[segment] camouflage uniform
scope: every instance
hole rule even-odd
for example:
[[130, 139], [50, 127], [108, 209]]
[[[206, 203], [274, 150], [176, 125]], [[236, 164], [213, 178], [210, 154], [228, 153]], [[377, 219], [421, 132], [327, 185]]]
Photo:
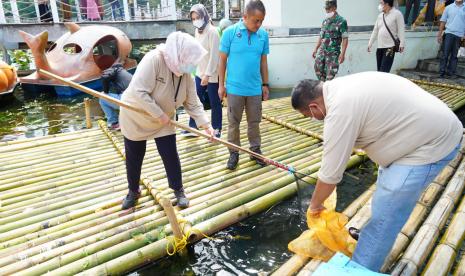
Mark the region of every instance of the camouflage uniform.
[[348, 32], [347, 21], [337, 13], [334, 17], [330, 18], [324, 20], [322, 26], [320, 33], [320, 38], [322, 39], [322, 43], [315, 60], [315, 65], [314, 67], [317, 78], [322, 81], [330, 80], [334, 78], [338, 71], [339, 67], [339, 63], [338, 59], [341, 51], [342, 38], [348, 38]]

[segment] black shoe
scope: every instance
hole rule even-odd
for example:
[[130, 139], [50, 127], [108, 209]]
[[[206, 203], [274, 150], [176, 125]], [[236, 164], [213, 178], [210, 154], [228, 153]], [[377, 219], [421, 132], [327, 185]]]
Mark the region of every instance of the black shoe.
[[174, 194], [177, 200], [177, 206], [181, 208], [185, 208], [189, 207], [189, 201], [185, 195], [184, 190], [182, 189], [180, 190], [174, 190]]
[[129, 191], [129, 192], [125, 198], [124, 199], [122, 205], [122, 209], [124, 210], [135, 207], [136, 204], [140, 196], [140, 192], [138, 193], [131, 191]]
[[444, 78], [445, 76], [445, 74], [444, 73], [440, 73], [440, 78]]
[[349, 227], [348, 231], [352, 238], [358, 241], [360, 233], [360, 230], [356, 228], [352, 227]]
[[[258, 158], [251, 155], [250, 156], [250, 160], [255, 160], [255, 162], [259, 165], [263, 167], [267, 165], [266, 164], [263, 160]], [[258, 154], [262, 155], [262, 153], [260, 149], [261, 148], [254, 148], [256, 149], [252, 149], [250, 150]]]
[[227, 164], [227, 169], [231, 170], [235, 170], [237, 167], [239, 159], [239, 153], [237, 152], [231, 152]]

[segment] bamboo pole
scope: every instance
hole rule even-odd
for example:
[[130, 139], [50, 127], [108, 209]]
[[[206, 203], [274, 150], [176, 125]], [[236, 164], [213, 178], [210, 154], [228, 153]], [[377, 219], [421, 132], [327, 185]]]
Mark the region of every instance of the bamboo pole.
[[88, 129], [92, 128], [91, 114], [90, 107], [90, 100], [89, 98], [85, 98], [84, 100], [85, 114], [86, 122], [86, 126]]
[[465, 199], [462, 199], [457, 211], [453, 217], [440, 242], [440, 245], [436, 247], [423, 272], [423, 275], [448, 275], [451, 268], [455, 260], [456, 256], [462, 245], [465, 237], [465, 224], [463, 223], [465, 218], [465, 212], [462, 211], [465, 207]]
[[402, 258], [395, 267], [393, 271], [393, 275], [401, 275], [413, 273], [417, 273], [420, 267], [425, 261], [427, 257], [431, 252], [440, 232], [445, 224], [447, 219], [464, 189], [465, 173], [465, 160], [462, 161], [456, 172], [439, 200], [424, 223], [420, 228], [405, 252]]

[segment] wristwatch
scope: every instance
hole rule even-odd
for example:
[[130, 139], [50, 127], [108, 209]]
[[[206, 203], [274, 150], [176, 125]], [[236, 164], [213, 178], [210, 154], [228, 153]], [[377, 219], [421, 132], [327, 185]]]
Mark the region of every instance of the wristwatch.
[[270, 87], [269, 86], [269, 84], [267, 83], [263, 83], [262, 86]]

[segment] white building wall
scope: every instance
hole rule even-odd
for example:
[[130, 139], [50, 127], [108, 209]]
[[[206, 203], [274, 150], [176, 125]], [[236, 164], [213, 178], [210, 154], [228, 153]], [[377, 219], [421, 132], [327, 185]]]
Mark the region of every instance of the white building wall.
[[[325, 12], [324, 7], [325, 0], [263, 0], [267, 10], [267, 14], [265, 19], [264, 26], [271, 27], [306, 28], [311, 28], [320, 27], [323, 20]], [[347, 19], [350, 26], [366, 26], [373, 25], [378, 13], [377, 7], [380, 2], [376, 0], [338, 0], [338, 12]]]
[[[314, 60], [311, 56], [317, 40], [317, 36], [294, 36], [292, 37], [274, 37], [270, 38], [270, 54], [268, 57], [268, 61], [270, 73], [270, 85], [274, 88], [288, 88], [292, 87], [300, 80], [306, 78], [316, 78], [314, 71]], [[439, 47], [436, 41], [436, 33], [432, 32], [428, 33], [424, 32], [407, 32], [406, 37], [407, 42], [406, 47], [406, 52], [402, 54], [396, 54], [395, 61], [391, 72], [395, 72], [396, 70], [415, 67], [419, 59], [433, 58], [436, 57]], [[371, 54], [366, 51], [370, 33], [351, 33], [349, 40], [349, 46], [346, 55], [346, 60], [340, 67], [338, 76], [365, 71], [376, 71], [376, 66], [375, 47]]]

